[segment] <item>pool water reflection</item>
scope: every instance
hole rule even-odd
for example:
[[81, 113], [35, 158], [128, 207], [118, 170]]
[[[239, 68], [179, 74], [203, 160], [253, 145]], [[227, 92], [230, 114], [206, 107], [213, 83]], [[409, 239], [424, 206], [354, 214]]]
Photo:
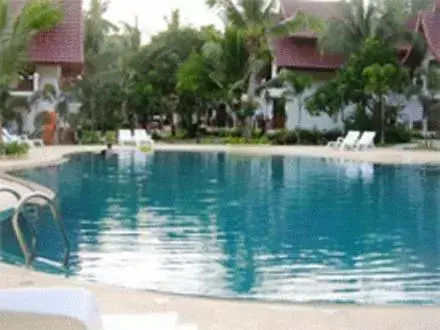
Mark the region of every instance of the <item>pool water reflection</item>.
[[[84, 279], [142, 289], [150, 289], [187, 294], [310, 302], [440, 304], [440, 168], [430, 166], [393, 166], [346, 163], [311, 158], [274, 156], [270, 157], [244, 156], [221, 153], [157, 152], [149, 156], [138, 152], [124, 152], [106, 161], [97, 155], [87, 154], [73, 156], [70, 161], [57, 167], [21, 171], [18, 175], [47, 185], [58, 193], [58, 203], [69, 232], [73, 253], [74, 276]], [[60, 258], [60, 243], [55, 230], [43, 222], [39, 249], [47, 257]], [[20, 255], [8, 223], [2, 223], [0, 249], [10, 254]]]

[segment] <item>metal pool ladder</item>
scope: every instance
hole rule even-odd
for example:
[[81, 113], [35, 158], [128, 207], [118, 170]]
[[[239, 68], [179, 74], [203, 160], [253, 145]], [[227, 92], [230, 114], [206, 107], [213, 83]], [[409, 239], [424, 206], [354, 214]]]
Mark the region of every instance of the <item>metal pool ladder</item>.
[[[23, 197], [16, 191], [8, 187], [0, 187], [0, 192], [9, 192], [17, 198], [18, 204], [16, 205], [12, 219], [13, 228], [23, 254], [25, 259], [25, 266], [29, 268], [34, 260], [36, 260], [57, 268], [62, 268], [68, 271], [70, 254], [70, 245], [64, 225], [53, 201], [49, 196], [42, 192], [33, 192], [28, 194]], [[30, 228], [31, 238], [30, 249], [27, 243], [20, 225], [19, 222], [19, 217], [20, 213], [25, 214], [25, 207], [31, 199], [40, 199], [47, 203], [51, 211], [53, 218], [53, 220], [59, 231], [64, 247], [64, 251], [63, 262], [61, 263], [42, 257], [38, 257], [36, 249], [37, 245], [37, 236], [35, 228], [39, 215], [37, 211], [33, 212], [34, 216], [36, 217], [35, 224], [29, 223], [28, 218], [25, 216], [27, 222]]]

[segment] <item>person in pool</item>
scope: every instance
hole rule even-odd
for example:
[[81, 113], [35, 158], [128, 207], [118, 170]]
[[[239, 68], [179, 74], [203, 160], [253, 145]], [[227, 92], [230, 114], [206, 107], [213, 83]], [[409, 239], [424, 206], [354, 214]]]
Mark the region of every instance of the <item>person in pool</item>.
[[105, 157], [106, 158], [112, 155], [113, 155], [112, 144], [110, 143], [107, 144], [107, 149], [102, 150], [101, 152], [101, 156]]

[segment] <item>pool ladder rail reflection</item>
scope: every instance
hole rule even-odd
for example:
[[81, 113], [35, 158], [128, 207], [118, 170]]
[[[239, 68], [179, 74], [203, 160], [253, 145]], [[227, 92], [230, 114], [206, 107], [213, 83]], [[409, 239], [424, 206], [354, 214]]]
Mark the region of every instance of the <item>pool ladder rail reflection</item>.
[[[68, 271], [69, 267], [70, 249], [70, 245], [64, 225], [56, 208], [55, 204], [50, 196], [42, 192], [36, 191], [30, 193], [23, 196], [18, 192], [10, 187], [0, 186], [0, 192], [4, 192], [12, 194], [16, 198], [18, 202], [15, 206], [12, 218], [12, 226], [25, 259], [25, 267], [31, 267], [34, 260], [46, 264], [46, 265]], [[38, 209], [39, 205], [29, 203], [33, 200], [39, 200], [48, 205], [49, 208], [52, 214], [53, 220], [59, 231], [64, 248], [63, 259], [62, 263], [45, 258], [37, 256], [37, 234], [36, 227], [38, 224], [40, 214]], [[19, 214], [23, 214], [26, 221], [30, 229], [31, 240], [30, 247], [27, 243], [19, 222]]]

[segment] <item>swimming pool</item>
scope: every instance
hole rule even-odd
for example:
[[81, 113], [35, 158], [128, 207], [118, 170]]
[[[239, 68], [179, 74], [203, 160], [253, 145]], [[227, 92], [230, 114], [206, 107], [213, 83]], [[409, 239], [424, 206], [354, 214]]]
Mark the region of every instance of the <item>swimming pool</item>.
[[[58, 204], [67, 227], [72, 246], [72, 274], [78, 278], [139, 289], [149, 289], [184, 294], [297, 302], [322, 302], [384, 304], [440, 304], [440, 168], [432, 166], [393, 166], [347, 163], [305, 157], [245, 156], [224, 153], [174, 152], [156, 152], [148, 156], [138, 152], [123, 152], [107, 161], [94, 154], [77, 154], [60, 166], [22, 171], [16, 175], [50, 186], [58, 195]], [[60, 244], [55, 229], [42, 222], [40, 250], [44, 256], [61, 259]], [[8, 262], [10, 255], [21, 255], [7, 221], [0, 228], [0, 248]]]

